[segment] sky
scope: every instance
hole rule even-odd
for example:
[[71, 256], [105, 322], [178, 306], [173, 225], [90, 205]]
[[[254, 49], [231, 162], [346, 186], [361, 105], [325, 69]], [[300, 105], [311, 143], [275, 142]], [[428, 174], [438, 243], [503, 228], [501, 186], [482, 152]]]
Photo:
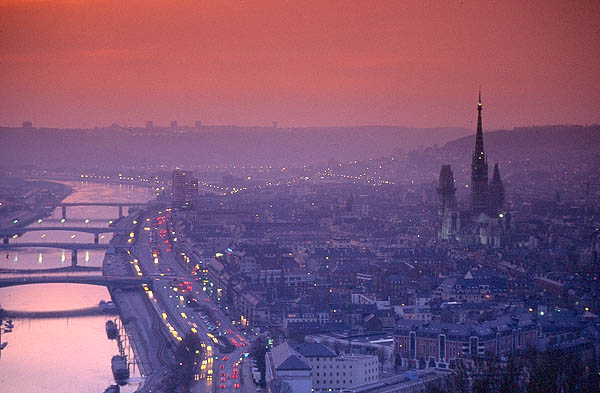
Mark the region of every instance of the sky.
[[162, 126], [176, 119], [180, 125], [191, 125], [198, 119], [205, 124], [270, 125], [276, 119], [281, 127], [367, 125], [394, 125], [414, 127], [475, 126], [477, 91], [482, 88], [485, 129], [546, 124], [588, 124], [600, 122], [600, 1], [471, 1], [383, 0], [363, 1], [123, 0], [0, 0], [0, 126], [18, 126], [23, 121], [32, 121], [35, 126], [66, 127], [90, 127], [114, 124], [141, 126], [149, 119]]

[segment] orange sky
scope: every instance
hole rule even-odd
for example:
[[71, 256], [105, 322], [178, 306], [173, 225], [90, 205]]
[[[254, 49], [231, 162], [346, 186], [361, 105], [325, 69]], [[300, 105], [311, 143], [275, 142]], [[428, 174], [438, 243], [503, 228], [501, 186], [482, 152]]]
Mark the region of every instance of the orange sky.
[[100, 126], [112, 123], [142, 125], [146, 119], [162, 125], [176, 119], [181, 124], [192, 124], [195, 119], [208, 124], [270, 125], [274, 119], [282, 126], [389, 124], [424, 127], [439, 126], [475, 126], [475, 100], [480, 84], [483, 88], [485, 129], [552, 123], [592, 123], [600, 121], [600, 1], [394, 1], [312, 1], [130, 0], [0, 1], [0, 125], [20, 125], [21, 121], [30, 120], [37, 126]]

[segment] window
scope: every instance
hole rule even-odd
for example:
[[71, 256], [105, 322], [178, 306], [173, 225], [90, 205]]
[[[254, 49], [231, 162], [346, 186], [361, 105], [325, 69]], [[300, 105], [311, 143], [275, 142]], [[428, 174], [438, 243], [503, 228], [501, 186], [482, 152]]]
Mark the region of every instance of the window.
[[470, 351], [471, 355], [477, 355], [478, 353], [478, 338], [476, 337], [471, 337], [470, 340]]

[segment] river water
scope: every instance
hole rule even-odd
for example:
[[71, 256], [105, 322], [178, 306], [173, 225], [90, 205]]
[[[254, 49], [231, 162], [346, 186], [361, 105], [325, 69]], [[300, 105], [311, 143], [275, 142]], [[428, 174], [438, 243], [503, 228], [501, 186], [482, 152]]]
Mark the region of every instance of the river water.
[[[2, 342], [8, 342], [8, 346], [1, 351], [0, 366], [0, 392], [11, 393], [63, 392], [68, 393], [101, 393], [114, 381], [111, 370], [111, 357], [118, 353], [116, 341], [106, 339], [105, 322], [110, 317], [100, 316], [47, 319], [14, 319], [14, 332], [2, 334]], [[72, 284], [37, 284], [0, 289], [0, 305], [7, 310], [31, 311], [68, 310], [96, 306], [102, 300], [111, 300], [106, 287]], [[80, 182], [60, 182], [69, 185], [75, 190], [63, 202], [144, 202], [153, 197], [152, 190], [140, 187]], [[41, 269], [71, 266], [71, 252], [48, 248], [12, 249], [0, 255], [0, 268], [25, 269]], [[68, 207], [66, 221], [61, 222], [61, 208], [56, 209], [51, 216], [30, 226], [76, 226], [105, 227], [109, 225], [110, 220], [118, 217], [118, 207]], [[93, 234], [63, 231], [27, 232], [10, 242], [72, 242], [93, 243]], [[102, 266], [104, 251], [79, 251], [78, 264], [84, 266]], [[122, 393], [134, 392], [141, 380], [137, 368], [131, 372], [130, 384], [120, 388]], [[112, 235], [106, 234], [99, 242], [107, 243]]]

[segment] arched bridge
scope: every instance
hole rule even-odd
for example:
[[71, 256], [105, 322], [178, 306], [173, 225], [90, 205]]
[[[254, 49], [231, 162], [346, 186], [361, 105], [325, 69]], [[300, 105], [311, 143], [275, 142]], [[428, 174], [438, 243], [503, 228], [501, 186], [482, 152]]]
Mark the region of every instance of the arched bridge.
[[111, 206], [118, 207], [119, 211], [119, 218], [123, 217], [123, 207], [142, 207], [146, 206], [146, 203], [132, 202], [63, 202], [53, 206], [62, 207], [62, 218], [65, 219], [67, 218], [67, 207], [94, 206]]
[[19, 235], [27, 232], [38, 231], [60, 231], [81, 232], [94, 234], [94, 243], [98, 245], [99, 239], [99, 234], [104, 233], [126, 233], [131, 232], [131, 229], [110, 227], [77, 227], [71, 226], [67, 227], [55, 226], [53, 227], [50, 226], [46, 227], [33, 227], [11, 228], [0, 228], [0, 237], [3, 237], [3, 243], [8, 244], [10, 238], [16, 234]]
[[65, 250], [71, 250], [71, 254], [72, 266], [77, 266], [78, 250], [105, 250], [109, 248], [110, 244], [88, 243], [56, 243], [48, 242], [46, 243], [42, 242], [38, 243], [30, 242], [24, 242], [22, 243], [18, 243], [0, 244], [0, 250], [6, 250], [18, 248], [55, 248]]
[[53, 275], [51, 276], [34, 276], [22, 277], [0, 278], [0, 288], [5, 287], [9, 287], [23, 285], [37, 284], [60, 283], [83, 284], [103, 286], [114, 288], [138, 287], [143, 284], [152, 285], [154, 279], [151, 277], [133, 277], [111, 276], [75, 276]]
[[74, 243], [36, 242], [21, 242], [23, 243], [18, 243], [0, 244], [0, 250], [6, 249], [25, 248], [54, 248], [68, 250], [105, 250], [109, 248], [110, 244], [83, 243]]

